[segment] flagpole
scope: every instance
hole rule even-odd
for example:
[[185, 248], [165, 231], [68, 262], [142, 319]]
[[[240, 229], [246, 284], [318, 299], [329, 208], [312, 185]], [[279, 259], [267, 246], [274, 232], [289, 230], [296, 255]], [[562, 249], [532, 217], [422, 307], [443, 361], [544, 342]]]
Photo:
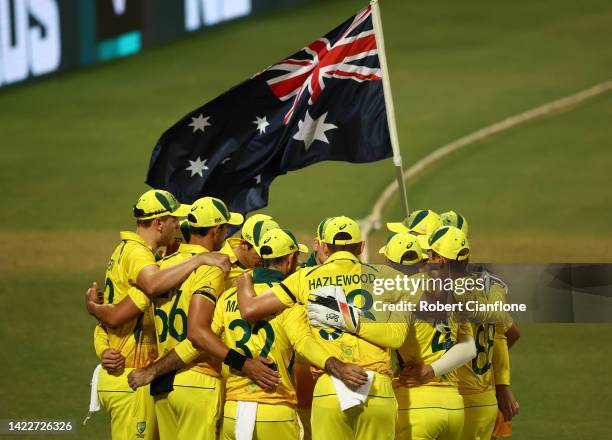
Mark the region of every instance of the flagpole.
[[408, 217], [409, 213], [407, 195], [404, 182], [402, 158], [399, 146], [394, 108], [385, 51], [383, 32], [378, 0], [371, 0], [370, 3], [372, 10], [373, 26], [377, 43], [378, 53], [382, 74], [382, 80], [388, 126], [393, 153], [393, 162], [397, 172], [397, 179], [404, 217]]

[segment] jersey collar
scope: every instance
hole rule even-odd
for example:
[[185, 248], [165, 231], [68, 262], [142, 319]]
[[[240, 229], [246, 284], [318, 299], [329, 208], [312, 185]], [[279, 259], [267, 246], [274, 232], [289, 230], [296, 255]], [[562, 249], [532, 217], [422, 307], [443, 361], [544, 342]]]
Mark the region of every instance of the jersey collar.
[[196, 244], [189, 244], [181, 243], [179, 246], [178, 252], [196, 254], [204, 252], [209, 252], [209, 250], [203, 246]]
[[219, 252], [226, 254], [229, 258], [232, 265], [236, 263], [238, 259], [233, 249], [233, 247], [237, 247], [240, 243], [240, 239], [236, 238], [230, 238], [225, 241], [224, 245], [220, 251]]
[[141, 236], [136, 233], [132, 231], [121, 231], [120, 234], [120, 240], [131, 241], [135, 241], [145, 246], [150, 249], [152, 248], [144, 241], [144, 240]]
[[329, 256], [325, 263], [330, 263], [337, 260], [350, 260], [356, 263], [360, 262], [358, 258], [356, 256], [349, 252], [345, 251], [338, 251]]
[[286, 275], [279, 271], [272, 269], [260, 267], [255, 267], [253, 271], [253, 283], [256, 284], [266, 283], [267, 284], [279, 282], [286, 278]]

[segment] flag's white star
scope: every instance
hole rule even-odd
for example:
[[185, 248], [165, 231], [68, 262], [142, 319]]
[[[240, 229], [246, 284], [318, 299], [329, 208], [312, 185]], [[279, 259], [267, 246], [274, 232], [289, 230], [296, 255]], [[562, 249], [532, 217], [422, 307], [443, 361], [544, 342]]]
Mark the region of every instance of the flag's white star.
[[261, 184], [261, 174], [258, 175], [254, 177], [256, 184]]
[[197, 132], [195, 131], [200, 130], [205, 133], [205, 127], [213, 125], [209, 122], [210, 117], [204, 117], [203, 114], [199, 114], [197, 118], [193, 117], [191, 117], [192, 121], [188, 126], [193, 127], [193, 132]]
[[232, 159], [229, 157], [227, 157], [221, 161], [221, 163], [222, 165], [230, 161]]
[[304, 141], [306, 151], [308, 150], [314, 141], [318, 140], [329, 144], [329, 141], [325, 133], [327, 131], [338, 128], [336, 125], [324, 122], [327, 115], [327, 112], [318, 118], [313, 120], [308, 111], [307, 110], [304, 120], [298, 122], [298, 130], [292, 139]]
[[258, 130], [260, 134], [265, 134], [266, 128], [266, 127], [270, 125], [271, 124], [267, 121], [267, 117], [265, 116], [261, 118], [257, 116], [256, 115], [256, 120], [251, 122], [253, 122], [256, 126], [257, 124], [257, 130]]
[[195, 176], [197, 174], [201, 177], [203, 177], [203, 171], [209, 169], [206, 165], [207, 159], [206, 159], [202, 161], [199, 156], [195, 161], [193, 161], [189, 160], [190, 164], [190, 166], [186, 168], [186, 170], [191, 172], [191, 177]]

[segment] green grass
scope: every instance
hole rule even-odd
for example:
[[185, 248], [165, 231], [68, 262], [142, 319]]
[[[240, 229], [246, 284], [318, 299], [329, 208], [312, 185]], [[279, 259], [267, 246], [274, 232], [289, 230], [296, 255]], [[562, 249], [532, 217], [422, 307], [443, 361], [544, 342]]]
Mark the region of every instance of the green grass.
[[[610, 261], [612, 211], [606, 208], [612, 203], [612, 194], [606, 190], [610, 182], [608, 168], [612, 160], [612, 131], [606, 127], [612, 116], [612, 93], [594, 99], [571, 111], [535, 121], [470, 146], [444, 159], [412, 181], [408, 187], [412, 209], [427, 207], [441, 212], [460, 205], [460, 212], [469, 219], [471, 236], [481, 240], [491, 237], [501, 238], [505, 241], [519, 243], [521, 238], [548, 239], [558, 245], [539, 250], [536, 243], [522, 248], [522, 258], [518, 250], [510, 250], [505, 254], [486, 256], [495, 260], [532, 261], [534, 257], [542, 261], [578, 261]], [[388, 219], [402, 217], [396, 197], [386, 215]], [[584, 246], [575, 240], [589, 238], [595, 246]], [[540, 254], [546, 255], [547, 259], [540, 258]]]
[[[0, 260], [0, 296], [4, 313], [0, 325], [5, 360], [0, 367], [0, 418], [69, 418], [80, 424], [87, 411], [90, 375], [96, 361], [91, 344], [93, 321], [83, 310], [83, 291], [92, 279], [100, 280], [118, 229], [131, 228], [130, 208], [141, 192], [151, 150], [161, 132], [187, 112], [323, 34], [364, 5], [364, 0], [324, 1], [223, 26], [129, 58], [0, 92], [0, 182], [4, 205], [0, 235], [6, 250]], [[612, 4], [606, 0], [417, 2], [383, 0], [382, 12], [404, 164], [409, 164], [447, 142], [503, 118], [611, 78]], [[608, 94], [565, 113], [532, 122], [469, 147], [443, 161], [408, 184], [411, 208], [455, 209], [468, 216], [475, 254], [494, 261], [612, 260], [609, 176], [612, 99]], [[611, 431], [608, 361], [612, 353], [609, 325], [528, 325], [513, 354], [513, 382], [522, 410], [514, 425], [516, 439], [606, 439]], [[390, 161], [365, 165], [322, 163], [280, 178], [271, 187], [269, 211], [284, 225], [308, 235], [322, 217], [342, 213], [360, 218], [368, 213], [374, 200], [394, 176]], [[85, 429], [79, 426], [79, 438], [108, 438], [107, 416], [100, 412]], [[397, 198], [386, 212], [387, 219], [400, 217]]]
[[[127, 223], [126, 213], [144, 187], [143, 182], [152, 148], [161, 132], [187, 112], [255, 72], [318, 37], [363, 5], [364, 1], [316, 1], [309, 6], [242, 21], [148, 51], [135, 57], [64, 75], [32, 85], [18, 87], [0, 93], [0, 129], [3, 139], [0, 160], [4, 200], [12, 207], [5, 215], [4, 227], [58, 229], [77, 224], [82, 228], [118, 228]], [[407, 164], [446, 142], [496, 120], [607, 79], [612, 71], [612, 60], [608, 55], [612, 40], [608, 30], [612, 15], [612, 4], [604, 0], [577, 1], [455, 2], [449, 0], [424, 4], [396, 0], [383, 2], [382, 12], [402, 150]], [[272, 187], [270, 211], [295, 229], [313, 228], [321, 217], [340, 212], [361, 217], [394, 174], [389, 161], [368, 165], [325, 163], [279, 178]], [[291, 203], [299, 190], [301, 204]], [[525, 213], [517, 210], [514, 217], [519, 218]]]

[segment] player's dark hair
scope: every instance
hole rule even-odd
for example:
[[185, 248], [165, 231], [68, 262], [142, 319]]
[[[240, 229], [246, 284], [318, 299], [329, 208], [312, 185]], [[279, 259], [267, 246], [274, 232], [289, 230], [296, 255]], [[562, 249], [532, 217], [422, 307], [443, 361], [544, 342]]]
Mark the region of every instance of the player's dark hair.
[[[357, 256], [360, 250], [361, 243], [342, 244], [326, 243], [328, 248], [331, 253], [334, 253], [342, 251], [348, 252], [356, 256]], [[345, 232], [338, 232], [333, 236], [333, 241], [350, 240], [353, 238], [349, 233]]]
[[409, 250], [403, 254], [400, 260], [403, 264], [404, 261], [413, 261], [419, 259], [419, 257], [416, 251], [412, 250]]
[[348, 252], [356, 256], [357, 256], [360, 250], [361, 244], [362, 243], [355, 243], [342, 245], [332, 244], [327, 243], [327, 246], [331, 253], [334, 253], [342, 251]]
[[191, 235], [206, 236], [212, 227], [195, 227], [191, 226], [189, 227], [190, 233]]
[[270, 268], [270, 267], [278, 265], [284, 262], [284, 260], [288, 258], [290, 254], [289, 254], [279, 257], [278, 257], [267, 259], [262, 259], [262, 264], [264, 268]]
[[150, 227], [154, 219], [152, 217], [151, 219], [139, 220], [136, 221], [137, 225], [137, 226], [146, 228]]

